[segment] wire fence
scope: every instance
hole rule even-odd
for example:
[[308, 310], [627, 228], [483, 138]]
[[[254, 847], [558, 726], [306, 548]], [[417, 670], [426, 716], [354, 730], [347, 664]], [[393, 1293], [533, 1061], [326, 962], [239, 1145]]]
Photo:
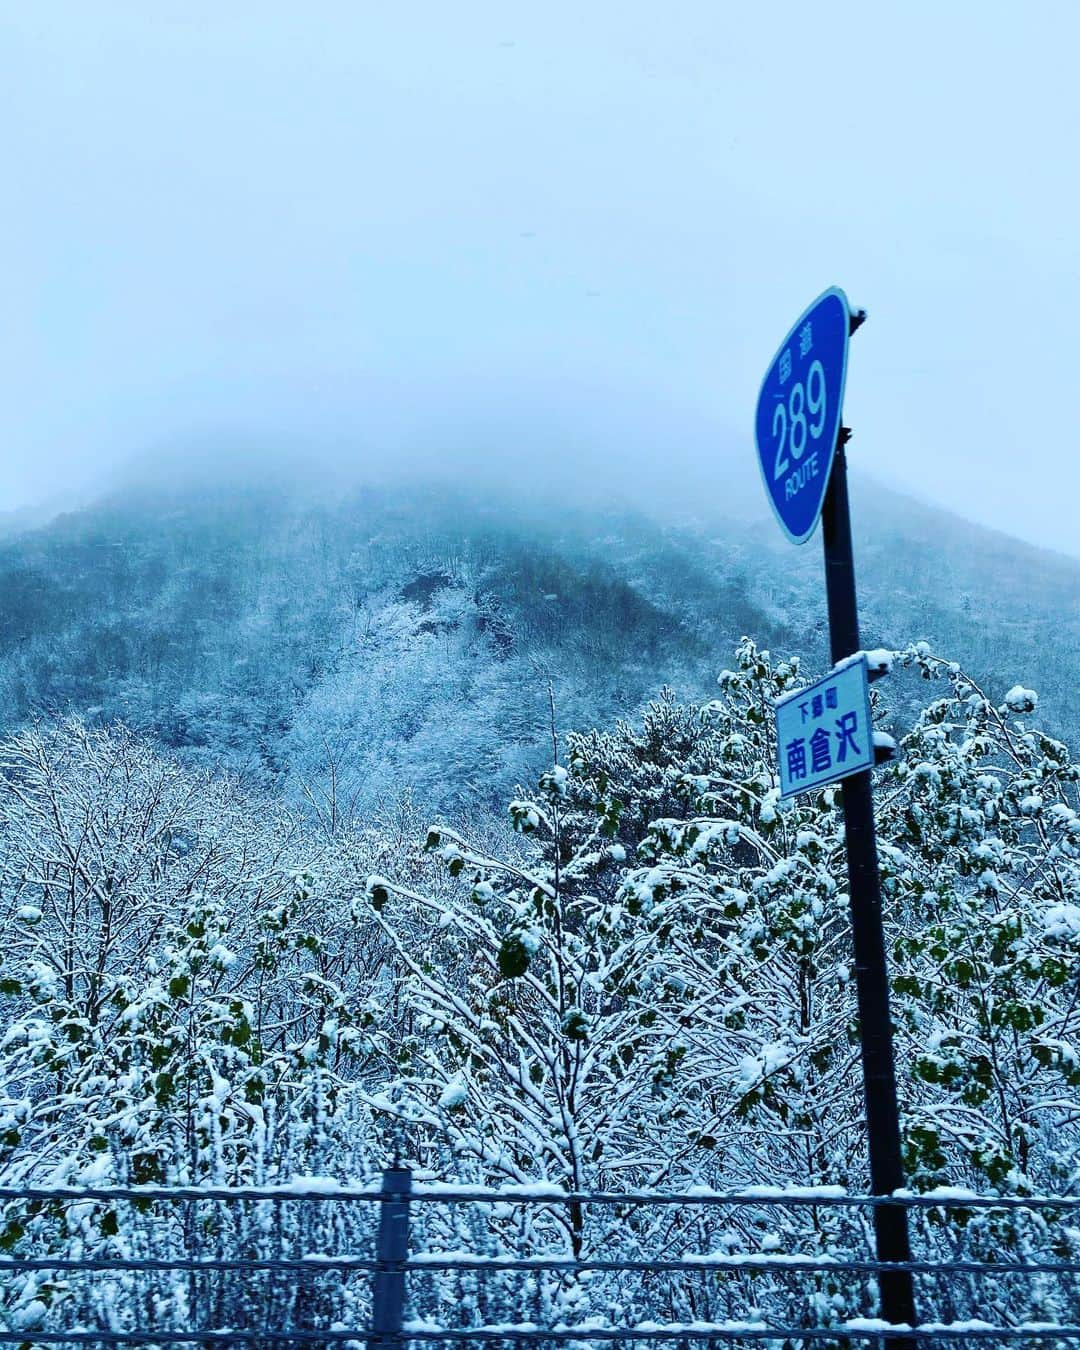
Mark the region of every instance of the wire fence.
[[[24, 1346], [249, 1346], [272, 1347], [530, 1344], [537, 1347], [606, 1344], [826, 1346], [1013, 1344], [1048, 1350], [1080, 1345], [1080, 1197], [990, 1197], [954, 1190], [871, 1198], [828, 1187], [572, 1194], [544, 1184], [489, 1189], [415, 1182], [407, 1169], [389, 1168], [376, 1185], [351, 1187], [313, 1178], [274, 1187], [1, 1188], [0, 1343]], [[916, 1259], [894, 1264], [873, 1259], [872, 1214], [880, 1206], [905, 1206], [913, 1222]], [[912, 1273], [920, 1319], [915, 1327], [887, 1324], [876, 1314], [878, 1280], [898, 1270]]]

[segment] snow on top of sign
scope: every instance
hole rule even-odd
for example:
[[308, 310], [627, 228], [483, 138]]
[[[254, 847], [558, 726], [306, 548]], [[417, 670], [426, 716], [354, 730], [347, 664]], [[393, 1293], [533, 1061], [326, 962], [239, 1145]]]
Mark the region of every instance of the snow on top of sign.
[[835, 662], [832, 668], [835, 673], [865, 660], [870, 669], [883, 674], [890, 672], [894, 662], [895, 654], [894, 650], [883, 648], [858, 650], [849, 656]]

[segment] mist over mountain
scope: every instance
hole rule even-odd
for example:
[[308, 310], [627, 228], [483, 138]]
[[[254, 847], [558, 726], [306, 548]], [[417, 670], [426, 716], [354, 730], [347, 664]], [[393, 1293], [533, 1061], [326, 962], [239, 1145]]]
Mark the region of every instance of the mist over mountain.
[[[207, 463], [173, 473], [134, 474], [105, 499], [0, 539], [0, 720], [7, 731], [42, 713], [76, 713], [94, 722], [123, 721], [191, 759], [230, 770], [287, 794], [323, 800], [332, 780], [337, 809], [358, 812], [407, 791], [425, 808], [453, 814], [500, 805], [516, 783], [529, 781], [551, 758], [552, 709], [556, 731], [610, 724], [668, 685], [686, 699], [707, 700], [740, 635], [824, 669], [827, 637], [819, 542], [795, 550], [750, 502], [745, 482], [672, 477], [682, 492], [648, 510], [597, 479], [593, 492], [560, 494], [509, 481], [485, 492], [435, 474], [366, 486], [241, 456], [209, 477]], [[1018, 679], [1039, 690], [1044, 725], [1076, 744], [1080, 723], [1080, 564], [965, 522], [855, 476], [853, 498], [864, 646], [899, 646], [921, 638], [968, 667], [998, 699]], [[917, 694], [899, 677], [884, 694], [898, 726]]]

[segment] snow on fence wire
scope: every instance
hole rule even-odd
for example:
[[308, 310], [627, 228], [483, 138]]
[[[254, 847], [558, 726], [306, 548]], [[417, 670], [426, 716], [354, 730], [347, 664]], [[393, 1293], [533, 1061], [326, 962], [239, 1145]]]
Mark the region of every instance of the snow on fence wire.
[[[1080, 1209], [1080, 1196], [989, 1197], [954, 1188], [867, 1198], [835, 1187], [751, 1187], [736, 1191], [572, 1193], [544, 1184], [484, 1188], [414, 1182], [407, 1169], [390, 1168], [378, 1187], [345, 1185], [318, 1177], [269, 1187], [0, 1187], [4, 1216], [21, 1215], [12, 1254], [0, 1255], [0, 1344], [284, 1347], [527, 1344], [553, 1347], [587, 1343], [810, 1346], [1019, 1344], [1046, 1350], [1080, 1344], [1080, 1261], [1061, 1257], [975, 1259], [955, 1254], [973, 1217], [1039, 1216], [1043, 1231], [1062, 1229], [1074, 1254], [1080, 1233], [1068, 1220]], [[775, 1233], [756, 1251], [721, 1248], [695, 1252], [684, 1243], [707, 1229], [688, 1215], [809, 1215], [841, 1252], [778, 1252]], [[891, 1326], [871, 1314], [821, 1317], [828, 1288], [862, 1280], [863, 1302], [873, 1300], [873, 1276], [908, 1269], [917, 1280], [918, 1326]], [[916, 1220], [916, 1238], [943, 1237], [952, 1254], [889, 1264], [851, 1253], [859, 1243], [869, 1252], [869, 1213], [883, 1204], [905, 1206]], [[631, 1255], [623, 1236], [646, 1211], [673, 1215], [665, 1254]], [[1034, 1281], [1040, 1306], [1053, 1305], [1054, 1316], [1000, 1315]], [[510, 1213], [527, 1214], [514, 1250], [504, 1250]], [[328, 1238], [371, 1255], [328, 1254], [321, 1248]], [[447, 1216], [470, 1205], [482, 1220], [463, 1225]], [[628, 1275], [650, 1282], [644, 1293], [627, 1288]], [[615, 1279], [597, 1302], [595, 1277]], [[473, 1249], [449, 1245], [463, 1234], [473, 1237]], [[696, 1300], [692, 1288], [711, 1275], [714, 1280]], [[958, 1316], [957, 1283], [966, 1281], [962, 1314]], [[607, 1214], [590, 1232], [586, 1214]], [[562, 1250], [537, 1251], [555, 1237]], [[410, 1250], [417, 1235], [431, 1245]], [[678, 1237], [682, 1254], [669, 1255]]]

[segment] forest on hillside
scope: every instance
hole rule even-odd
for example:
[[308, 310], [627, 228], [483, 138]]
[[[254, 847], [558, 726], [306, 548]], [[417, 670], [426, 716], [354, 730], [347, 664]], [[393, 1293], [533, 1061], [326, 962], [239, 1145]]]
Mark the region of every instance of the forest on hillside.
[[[99, 726], [118, 721], [196, 763], [229, 771], [296, 800], [333, 790], [340, 809], [364, 811], [388, 804], [406, 788], [422, 806], [444, 811], [495, 810], [515, 784], [533, 779], [546, 762], [550, 691], [560, 729], [606, 726], [670, 686], [683, 698], [708, 699], [726, 655], [746, 633], [823, 670], [827, 651], [820, 557], [816, 546], [793, 550], [765, 523], [739, 514], [662, 519], [626, 508], [557, 504], [521, 496], [481, 499], [462, 486], [355, 490], [327, 499], [293, 483], [134, 489], [0, 542], [0, 726], [12, 731], [38, 716], [76, 714]], [[868, 486], [855, 504], [866, 528], [857, 545], [865, 643], [893, 648], [922, 638], [954, 653], [979, 677], [1015, 670], [1040, 690], [1044, 712], [1072, 744], [1080, 727], [1080, 567]], [[894, 731], [903, 731], [919, 705], [917, 689], [893, 695]]]

